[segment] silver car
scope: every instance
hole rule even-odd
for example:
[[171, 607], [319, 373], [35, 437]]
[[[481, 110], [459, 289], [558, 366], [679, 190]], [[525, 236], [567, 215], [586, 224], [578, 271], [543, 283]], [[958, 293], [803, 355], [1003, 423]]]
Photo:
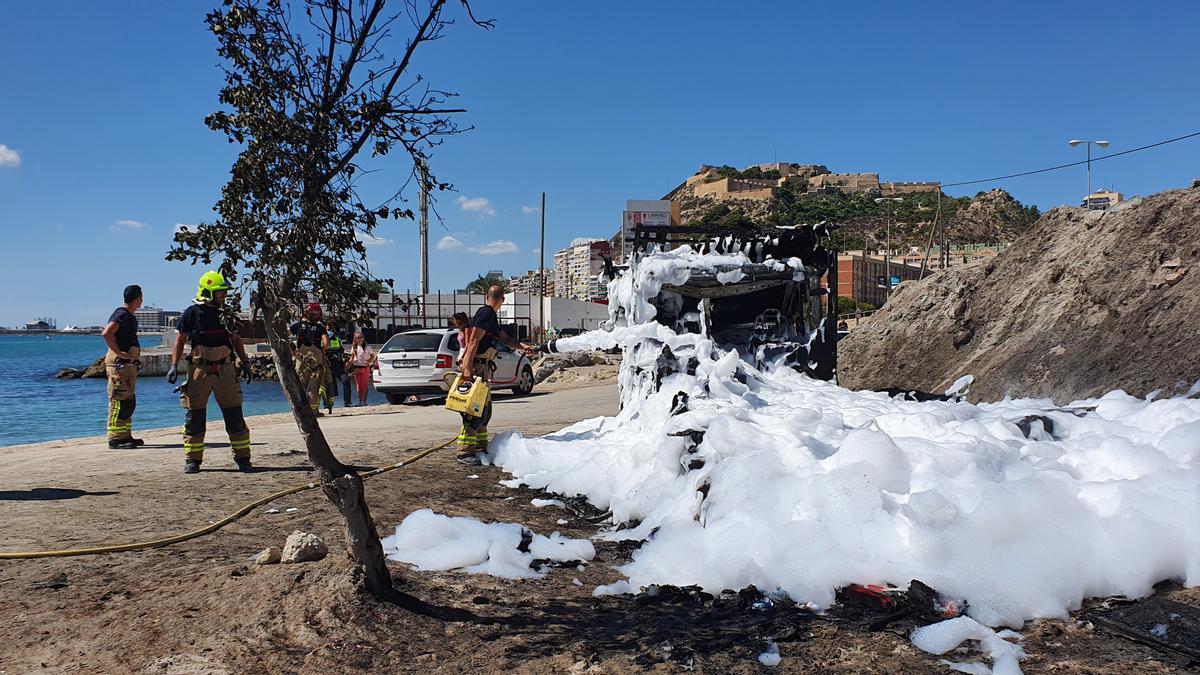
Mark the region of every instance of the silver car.
[[[395, 334], [379, 349], [378, 360], [379, 369], [373, 372], [374, 389], [385, 394], [390, 403], [402, 403], [411, 395], [444, 395], [451, 385], [460, 348], [457, 329], [424, 329]], [[496, 360], [496, 369], [492, 382], [492, 390], [509, 389], [518, 394], [529, 394], [535, 385], [532, 365], [524, 354], [499, 344]]]

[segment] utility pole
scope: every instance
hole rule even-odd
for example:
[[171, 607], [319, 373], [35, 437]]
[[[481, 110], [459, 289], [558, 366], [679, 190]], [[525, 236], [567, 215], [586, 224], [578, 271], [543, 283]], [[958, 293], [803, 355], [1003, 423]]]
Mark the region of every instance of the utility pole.
[[541, 197], [540, 220], [541, 221], [540, 232], [539, 257], [539, 325], [542, 332], [543, 340], [547, 329], [545, 323], [544, 311], [545, 307], [545, 270], [544, 266], [545, 246], [545, 224], [546, 194], [543, 190]]
[[881, 197], [874, 199], [875, 203], [888, 202], [888, 212], [886, 229], [885, 270], [885, 285], [886, 291], [885, 300], [890, 299], [890, 295], [892, 290], [892, 277], [890, 273], [891, 267], [891, 240], [890, 236], [893, 212], [895, 202], [903, 201], [902, 197]]
[[429, 181], [428, 168], [423, 158], [418, 160], [417, 167], [420, 184], [420, 193], [419, 202], [420, 220], [419, 224], [421, 261], [420, 268], [420, 289], [422, 298], [429, 293], [428, 262], [428, 215]]

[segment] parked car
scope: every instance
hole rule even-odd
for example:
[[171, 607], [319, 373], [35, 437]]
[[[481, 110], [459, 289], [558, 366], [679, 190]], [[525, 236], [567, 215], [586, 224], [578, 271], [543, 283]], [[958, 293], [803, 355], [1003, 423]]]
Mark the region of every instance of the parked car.
[[[410, 395], [423, 394], [444, 395], [452, 384], [459, 347], [456, 329], [426, 329], [409, 331], [392, 336], [379, 350], [378, 360], [379, 368], [373, 375], [375, 390], [385, 394], [390, 403], [401, 403]], [[519, 394], [529, 394], [534, 386], [533, 370], [528, 358], [522, 353], [500, 345], [496, 359], [496, 370], [492, 382], [492, 391], [507, 389]]]

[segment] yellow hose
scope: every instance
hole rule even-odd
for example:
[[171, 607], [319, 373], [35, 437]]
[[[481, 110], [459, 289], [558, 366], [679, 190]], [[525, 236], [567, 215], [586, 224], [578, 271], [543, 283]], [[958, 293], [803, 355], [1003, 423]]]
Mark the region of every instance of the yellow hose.
[[[199, 537], [213, 532], [238, 519], [260, 506], [282, 497], [318, 487], [317, 483], [310, 483], [274, 493], [258, 499], [243, 506], [220, 520], [193, 531], [165, 538], [150, 541], [99, 547], [45, 551], [11, 552], [0, 552], [0, 560], [78, 556], [141, 550], [171, 545]], [[442, 444], [423, 451], [414, 456], [393, 464], [371, 470], [359, 475], [364, 479], [411, 464], [451, 444], [454, 438]]]

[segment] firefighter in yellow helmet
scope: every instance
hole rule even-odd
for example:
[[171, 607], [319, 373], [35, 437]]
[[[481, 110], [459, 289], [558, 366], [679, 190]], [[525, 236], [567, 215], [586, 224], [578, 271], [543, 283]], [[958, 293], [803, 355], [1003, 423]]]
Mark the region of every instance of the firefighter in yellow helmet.
[[326, 396], [326, 381], [328, 377], [328, 367], [324, 352], [328, 347], [328, 338], [324, 325], [320, 323], [323, 313], [318, 303], [309, 303], [305, 309], [301, 320], [290, 327], [290, 333], [296, 337], [295, 368], [305, 393], [307, 403], [316, 416], [321, 416], [319, 408]]
[[214, 395], [221, 410], [236, 464], [240, 471], [249, 472], [253, 469], [250, 458], [250, 433], [243, 414], [243, 397], [238, 369], [234, 366], [234, 354], [240, 359], [240, 374], [249, 382], [251, 374], [249, 361], [239, 335], [228, 330], [221, 319], [221, 309], [230, 288], [223, 275], [215, 271], [208, 271], [200, 279], [196, 300], [182, 314], [177, 324], [179, 332], [172, 354], [172, 364], [167, 376], [168, 383], [175, 383], [178, 376], [178, 364], [182, 357], [185, 343], [190, 343], [191, 349], [187, 367], [187, 380], [181, 387], [181, 404], [186, 411], [184, 429], [185, 473], [198, 473], [203, 459], [207, 404], [210, 394]]

